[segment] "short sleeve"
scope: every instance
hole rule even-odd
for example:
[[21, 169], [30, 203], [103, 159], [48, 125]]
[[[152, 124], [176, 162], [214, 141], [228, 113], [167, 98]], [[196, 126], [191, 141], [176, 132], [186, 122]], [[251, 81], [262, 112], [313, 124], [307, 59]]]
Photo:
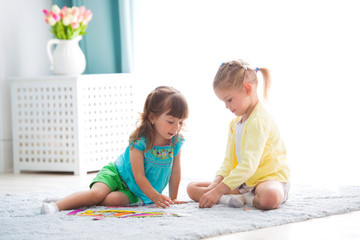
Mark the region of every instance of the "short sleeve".
[[175, 144], [174, 149], [174, 156], [176, 156], [179, 152], [185, 141], [185, 137], [184, 139], [183, 135], [179, 134], [178, 137], [178, 139]]
[[131, 146], [129, 147], [133, 147], [138, 150], [144, 152], [146, 148], [146, 141], [144, 137], [142, 137], [129, 145]]

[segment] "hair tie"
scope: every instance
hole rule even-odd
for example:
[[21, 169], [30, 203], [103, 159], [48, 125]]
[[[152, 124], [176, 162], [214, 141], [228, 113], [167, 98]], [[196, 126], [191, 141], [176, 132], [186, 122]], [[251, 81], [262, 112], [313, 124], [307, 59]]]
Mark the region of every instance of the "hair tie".
[[255, 69], [256, 74], [259, 70], [259, 68], [255, 68]]
[[247, 70], [247, 66], [246, 65], [242, 65], [242, 68], [245, 70]]
[[222, 67], [226, 65], [225, 64], [223, 61], [221, 64]]

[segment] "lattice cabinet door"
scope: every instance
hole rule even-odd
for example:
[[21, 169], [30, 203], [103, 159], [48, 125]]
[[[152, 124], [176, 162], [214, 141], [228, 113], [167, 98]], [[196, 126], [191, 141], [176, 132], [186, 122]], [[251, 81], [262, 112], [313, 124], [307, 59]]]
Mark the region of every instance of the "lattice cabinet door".
[[46, 171], [73, 172], [77, 175], [83, 175], [90, 171], [100, 170], [105, 164], [116, 159], [128, 145], [128, 138], [135, 124], [133, 97], [133, 80], [130, 74], [100, 74], [96, 75], [83, 75], [76, 77], [46, 77], [27, 79], [14, 79], [11, 85], [14, 164], [14, 172], [27, 171]]

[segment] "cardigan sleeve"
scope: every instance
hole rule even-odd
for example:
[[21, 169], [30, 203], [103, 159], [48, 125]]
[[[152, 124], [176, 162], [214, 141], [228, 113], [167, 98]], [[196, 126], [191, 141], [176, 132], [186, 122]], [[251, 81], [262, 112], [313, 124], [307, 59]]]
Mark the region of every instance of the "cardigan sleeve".
[[248, 125], [245, 126], [241, 142], [241, 163], [239, 164], [231, 171], [229, 175], [224, 178], [223, 183], [225, 184], [232, 190], [244, 183], [248, 179], [254, 174], [258, 167], [268, 138], [270, 134], [271, 128], [268, 121], [264, 118], [256, 117], [246, 124]]
[[234, 138], [235, 125], [238, 120], [238, 118], [236, 118], [232, 120], [229, 127], [228, 137], [225, 155], [224, 160], [221, 166], [216, 173], [216, 175], [219, 175], [225, 178], [227, 176], [228, 176], [233, 167], [235, 159], [234, 158], [233, 153], [235, 145]]

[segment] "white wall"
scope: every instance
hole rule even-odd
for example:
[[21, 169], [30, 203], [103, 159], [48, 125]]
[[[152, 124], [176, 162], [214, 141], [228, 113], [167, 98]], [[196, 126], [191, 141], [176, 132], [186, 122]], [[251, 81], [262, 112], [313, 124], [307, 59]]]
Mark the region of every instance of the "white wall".
[[273, 1], [261, 0], [248, 1], [242, 0], [179, 0], [175, 1], [159, 0], [148, 1], [136, 0], [137, 13], [136, 22], [135, 65], [138, 71], [146, 72], [149, 87], [159, 84], [172, 84], [187, 95], [191, 109], [186, 142], [183, 151], [183, 175], [211, 180], [223, 159], [225, 148], [228, 123], [233, 116], [215, 96], [212, 89], [212, 81], [220, 62], [236, 58], [243, 58], [255, 66], [267, 67], [272, 71], [273, 83], [270, 95], [269, 107], [277, 121], [288, 149], [288, 157], [292, 172], [292, 181], [300, 183], [325, 184], [360, 184], [358, 173], [360, 158], [358, 151], [360, 143], [360, 93], [360, 79], [358, 71], [360, 64], [359, 2], [354, 0], [335, 1], [315, 0], [293, 1], [277, 0]]
[[[187, 124], [187, 137], [183, 152], [183, 176], [211, 179], [222, 160], [225, 148], [228, 122], [233, 117], [213, 93], [211, 83], [218, 66], [222, 61], [237, 58], [244, 58], [254, 65], [268, 67], [272, 71], [273, 79], [269, 106], [281, 129], [288, 148], [293, 180], [306, 183], [360, 184], [358, 173], [360, 158], [357, 150], [360, 143], [360, 114], [357, 106], [360, 102], [360, 82], [358, 68], [360, 64], [359, 3], [355, 0], [334, 1], [316, 0], [293, 1], [277, 0], [273, 1], [257, 0], [252, 1], [236, 0], [134, 0], [136, 7], [136, 71], [143, 74], [140, 95], [145, 97], [149, 90], [160, 84], [173, 85], [184, 93], [189, 100], [191, 114]], [[43, 21], [42, 8], [50, 8], [51, 0], [39, 0], [35, 1], [17, 0], [10, 1], [0, 0], [0, 153], [0, 172], [12, 170], [10, 101], [8, 76], [50, 75], [45, 47], [47, 40], [52, 37]], [[137, 110], [142, 110], [140, 105]]]
[[35, 1], [19, 0], [8, 1], [0, 0], [0, 27], [1, 31], [0, 38], [0, 127], [0, 173], [12, 171], [12, 144], [11, 121], [10, 96], [10, 84], [9, 77], [20, 76], [27, 76], [50, 75], [49, 64], [46, 53], [46, 41], [52, 37], [47, 25], [44, 21], [42, 11], [44, 8], [49, 9], [51, 5], [51, 0], [39, 0]]

